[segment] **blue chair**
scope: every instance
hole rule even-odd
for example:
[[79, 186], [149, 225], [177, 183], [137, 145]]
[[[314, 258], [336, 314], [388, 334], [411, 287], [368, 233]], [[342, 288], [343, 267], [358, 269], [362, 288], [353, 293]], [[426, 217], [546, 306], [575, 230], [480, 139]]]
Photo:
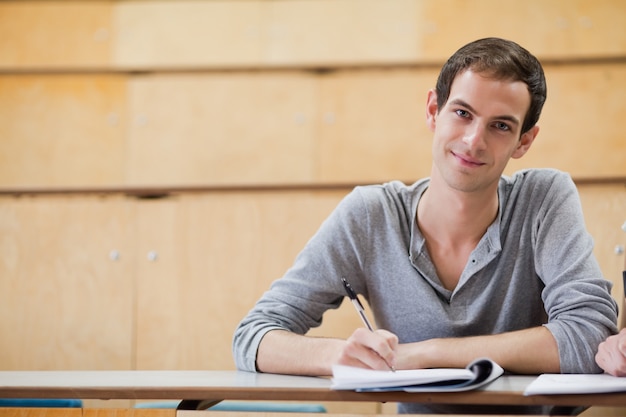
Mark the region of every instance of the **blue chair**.
[[[326, 413], [327, 411], [323, 405], [319, 404], [295, 403], [267, 402], [226, 401], [222, 401], [208, 408], [208, 410], [215, 411], [261, 412], [278, 412], [317, 413]], [[164, 402], [157, 402], [139, 403], [135, 405], [135, 408], [159, 408], [176, 409], [180, 403], [179, 401], [166, 401]]]
[[83, 405], [82, 400], [74, 399], [46, 399], [34, 398], [10, 399], [0, 398], [0, 407], [30, 408], [82, 408]]

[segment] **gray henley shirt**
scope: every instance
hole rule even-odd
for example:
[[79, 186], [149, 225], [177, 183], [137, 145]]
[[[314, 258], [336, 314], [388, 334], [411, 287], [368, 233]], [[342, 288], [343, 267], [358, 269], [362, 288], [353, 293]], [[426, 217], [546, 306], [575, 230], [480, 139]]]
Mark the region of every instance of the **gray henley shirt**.
[[[275, 281], [239, 325], [234, 334], [233, 353], [238, 369], [255, 371], [257, 349], [262, 338], [270, 330], [281, 328], [301, 335], [321, 324], [324, 312], [340, 305], [346, 296], [339, 277], [346, 277], [354, 288], [368, 301], [378, 327], [389, 330], [398, 336], [401, 344], [437, 338], [494, 334], [544, 325], [552, 332], [558, 345], [562, 373], [589, 373], [601, 371], [594, 359], [598, 344], [616, 331], [617, 305], [610, 295], [611, 283], [605, 279], [592, 253], [593, 240], [586, 230], [577, 189], [568, 174], [553, 169], [529, 169], [501, 179], [498, 188], [499, 214], [470, 256], [454, 291], [442, 287], [416, 221], [417, 203], [428, 186], [430, 179], [423, 179], [409, 186], [397, 181], [376, 185], [357, 187], [346, 196], [311, 239], [282, 278]], [[421, 408], [401, 407], [402, 412], [418, 412]]]

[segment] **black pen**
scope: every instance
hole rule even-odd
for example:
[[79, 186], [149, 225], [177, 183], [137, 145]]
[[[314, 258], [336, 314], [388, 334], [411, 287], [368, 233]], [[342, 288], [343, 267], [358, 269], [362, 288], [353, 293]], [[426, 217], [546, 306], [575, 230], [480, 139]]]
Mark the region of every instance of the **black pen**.
[[[358, 313], [361, 319], [365, 325], [370, 331], [374, 331], [373, 327], [370, 323], [366, 315], [365, 314], [365, 310], [356, 293], [349, 283], [348, 283], [346, 279], [342, 277], [341, 279], [347, 294]], [[395, 372], [395, 367], [388, 365], [391, 371]]]

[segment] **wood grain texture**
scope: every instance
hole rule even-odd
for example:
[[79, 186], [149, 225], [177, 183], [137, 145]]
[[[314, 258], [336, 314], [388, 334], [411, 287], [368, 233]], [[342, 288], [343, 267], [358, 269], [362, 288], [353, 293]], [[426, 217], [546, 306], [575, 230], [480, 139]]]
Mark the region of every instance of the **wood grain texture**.
[[[297, 254], [345, 193], [280, 192], [276, 193], [218, 193], [211, 195], [181, 198], [177, 200], [143, 201], [139, 203], [137, 225], [139, 233], [138, 252], [141, 258], [137, 265], [138, 292], [137, 313], [137, 369], [234, 369], [231, 351], [232, 336], [237, 325], [266, 289], [291, 266]], [[345, 335], [346, 327], [358, 325], [358, 317], [350, 310], [350, 321], [330, 320], [323, 325], [327, 332]], [[152, 249], [160, 254], [155, 262], [140, 260]]]
[[[128, 249], [133, 247], [131, 223], [132, 207], [117, 199], [103, 201], [98, 198], [25, 198], [1, 199], [0, 205], [0, 333], [12, 336], [0, 338], [0, 368], [6, 370], [98, 369], [127, 369], [133, 365], [133, 327], [132, 314], [135, 302], [133, 264]], [[111, 258], [111, 251], [117, 251], [120, 256], [117, 260]]]
[[123, 183], [126, 148], [125, 126], [126, 108], [126, 85], [124, 77], [115, 75], [2, 75], [0, 81], [0, 186], [11, 187], [98, 186]]
[[315, 156], [315, 132], [316, 90], [314, 77], [300, 73], [275, 74], [243, 73], [239, 74], [185, 75], [165, 75], [132, 79], [129, 88], [130, 123], [128, 142], [128, 170], [127, 183], [131, 185], [161, 184], [167, 185], [294, 183], [306, 183], [313, 180], [312, 167]]
[[88, 1], [0, 1], [0, 69], [15, 70], [22, 70], [42, 68], [101, 68], [110, 66], [113, 47], [113, 36], [112, 17], [114, 2], [103, 0]]

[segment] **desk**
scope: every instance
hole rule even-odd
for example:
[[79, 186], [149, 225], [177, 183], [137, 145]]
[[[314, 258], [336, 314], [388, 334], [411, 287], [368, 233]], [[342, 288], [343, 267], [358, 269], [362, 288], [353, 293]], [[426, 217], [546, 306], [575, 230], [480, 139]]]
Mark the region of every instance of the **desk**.
[[574, 406], [600, 406], [621, 407], [626, 406], [626, 397], [625, 393], [604, 394], [523, 396], [523, 391], [535, 377], [529, 376], [503, 376], [481, 390], [453, 393], [416, 393], [394, 392], [360, 393], [353, 391], [336, 391], [330, 389], [331, 381], [326, 378], [304, 377], [270, 374], [261, 374], [238, 371], [0, 371], [0, 398], [76, 398], [81, 399], [222, 400], [314, 401], [418, 402], [424, 403], [466, 404], [535, 405]]

